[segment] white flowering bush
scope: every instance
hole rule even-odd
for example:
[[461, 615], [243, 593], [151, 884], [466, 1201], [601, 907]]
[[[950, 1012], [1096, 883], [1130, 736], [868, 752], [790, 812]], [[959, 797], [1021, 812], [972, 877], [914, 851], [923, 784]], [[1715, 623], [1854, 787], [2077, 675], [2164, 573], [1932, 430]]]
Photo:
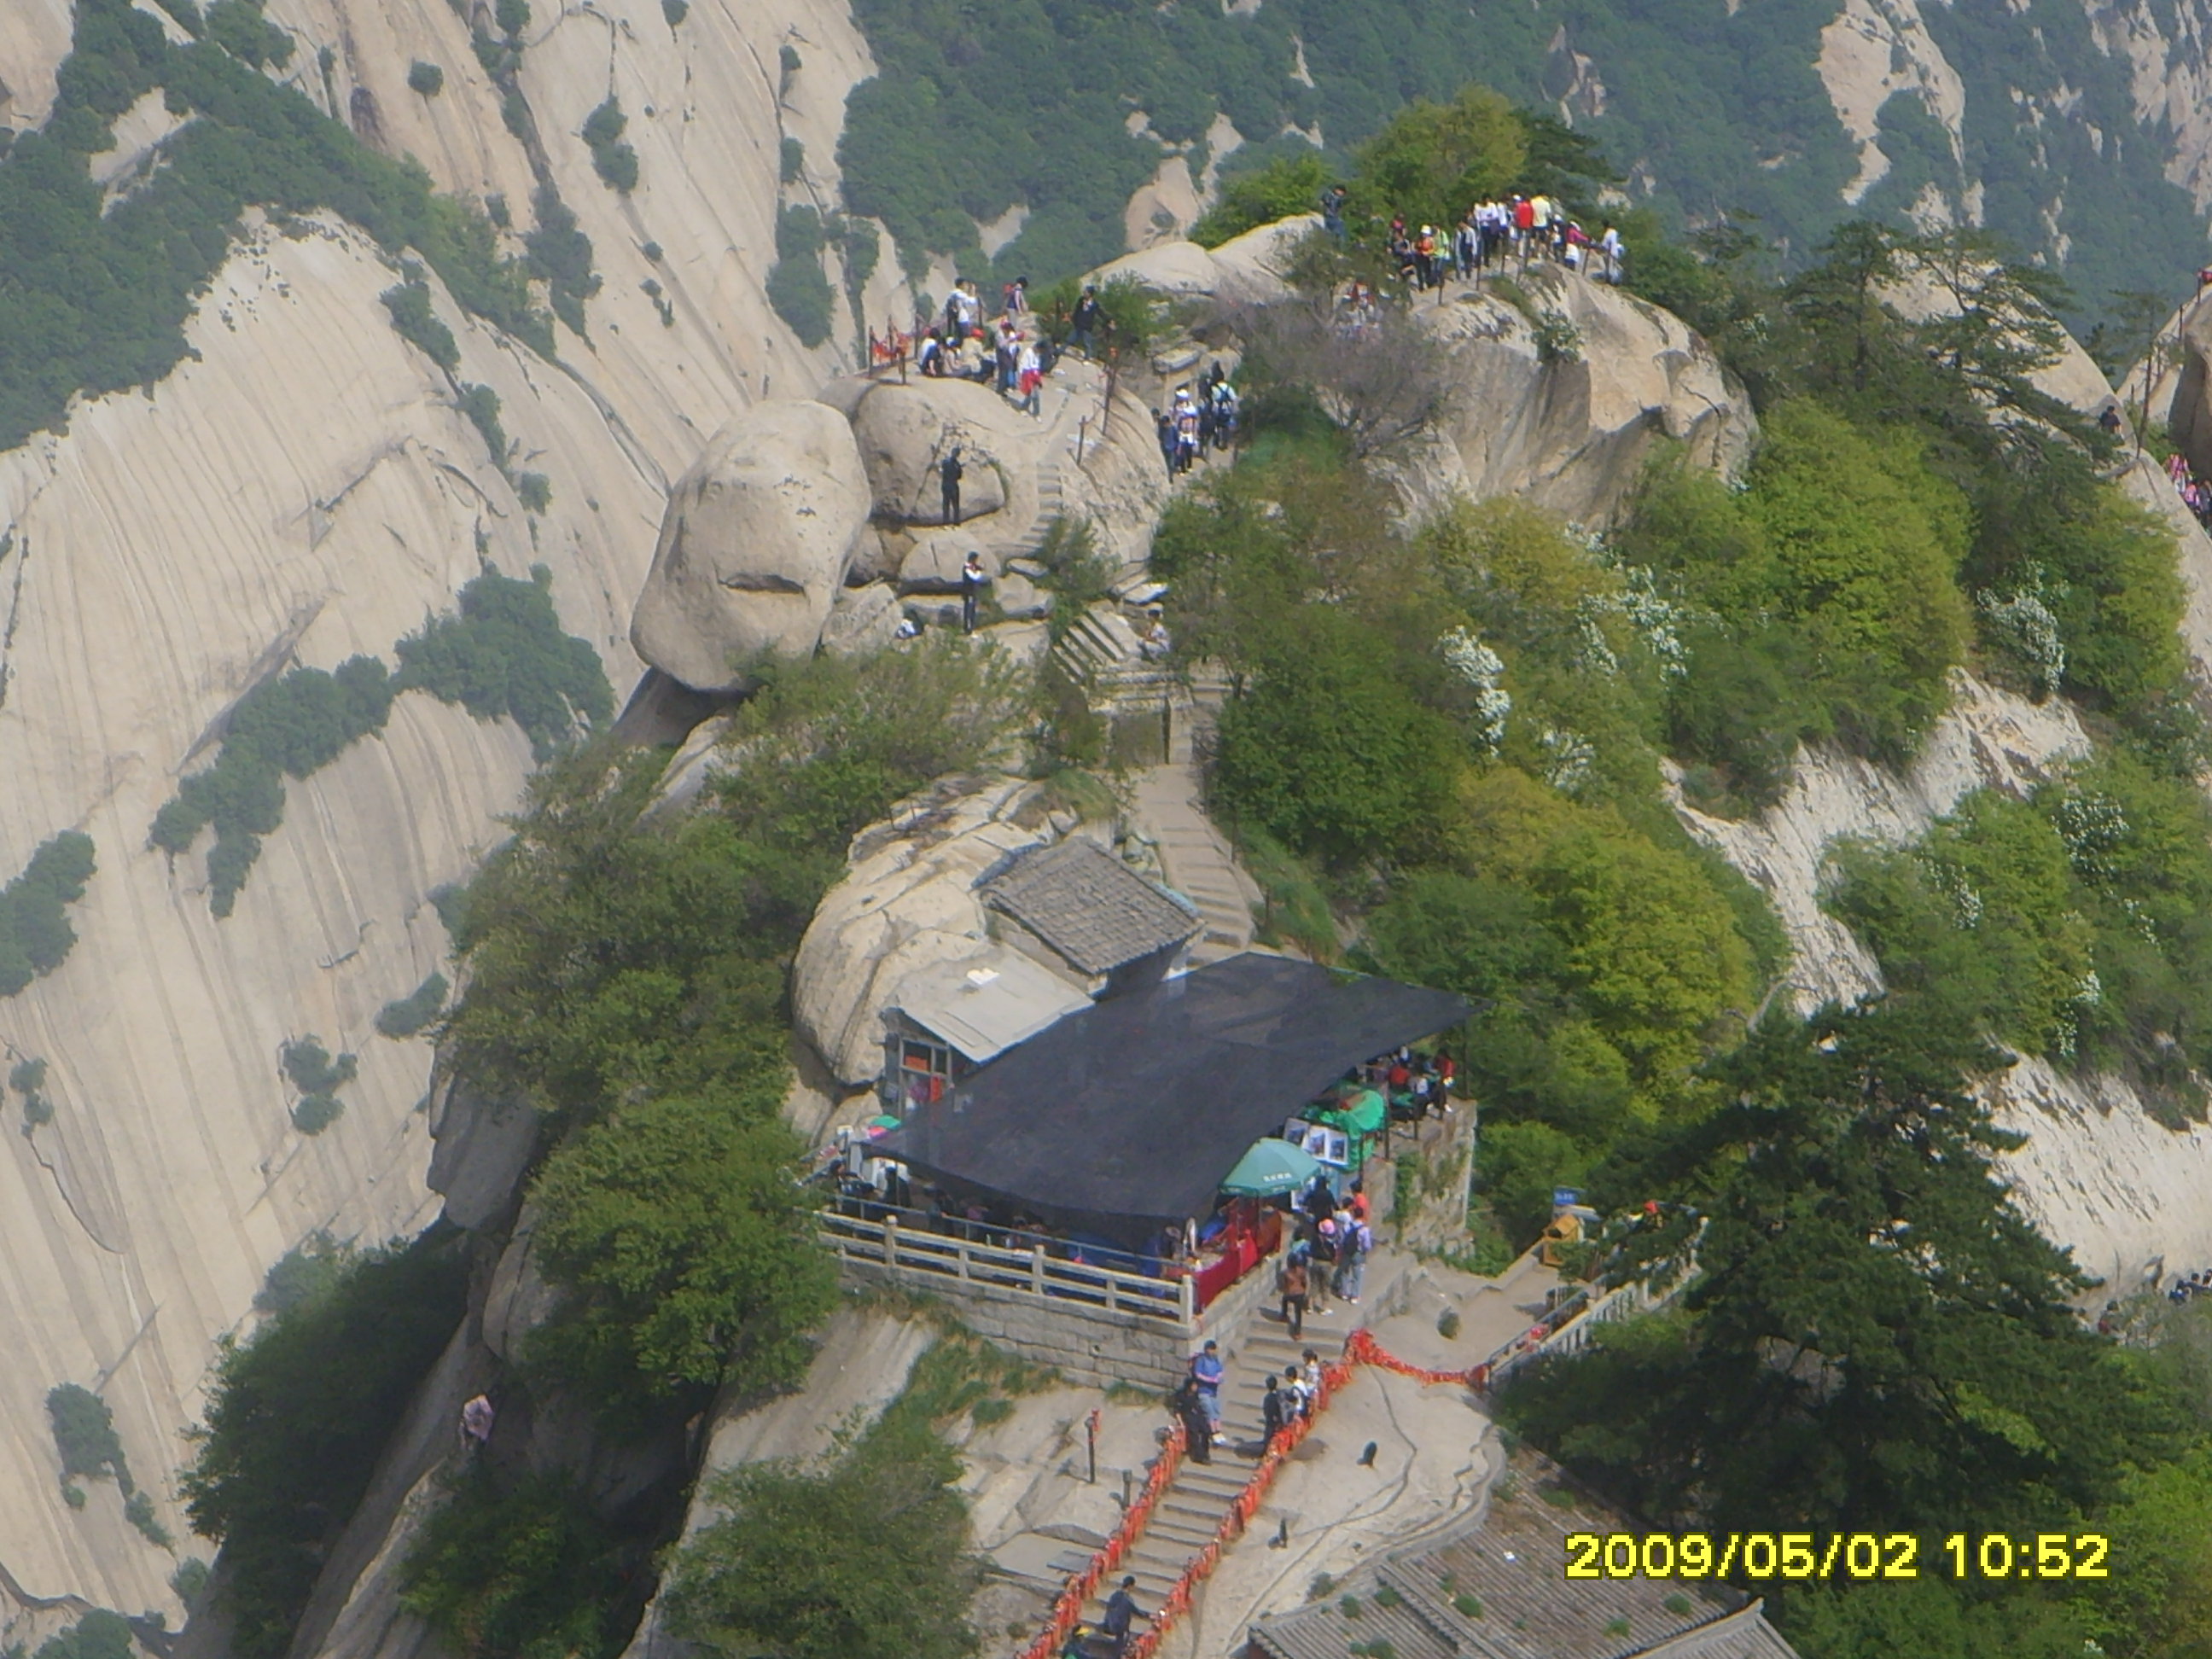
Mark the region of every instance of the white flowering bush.
[[1587, 738], [1574, 732], [1547, 728], [1540, 734], [1538, 744], [1544, 755], [1543, 775], [1547, 782], [1565, 793], [1576, 795], [1590, 778], [1595, 758], [1595, 748]]
[[1471, 631], [1462, 627], [1452, 629], [1439, 639], [1437, 648], [1447, 668], [1474, 691], [1474, 735], [1476, 746], [1485, 754], [1495, 756], [1504, 740], [1507, 720], [1512, 707], [1511, 695], [1503, 688], [1504, 660]]
[[2039, 699], [2056, 694], [2063, 684], [2067, 665], [2067, 654], [2058, 621], [2049, 602], [2057, 596], [2050, 587], [2042, 568], [2031, 562], [2026, 568], [2026, 584], [2008, 595], [1984, 588], [1976, 598], [1991, 637], [2022, 663], [2033, 675]]

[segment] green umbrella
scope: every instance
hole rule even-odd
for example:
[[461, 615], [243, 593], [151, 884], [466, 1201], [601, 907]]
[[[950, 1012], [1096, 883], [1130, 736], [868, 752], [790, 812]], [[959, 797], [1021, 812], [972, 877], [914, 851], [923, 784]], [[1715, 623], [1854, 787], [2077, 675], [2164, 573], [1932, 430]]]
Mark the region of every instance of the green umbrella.
[[904, 1121], [897, 1116], [887, 1115], [881, 1115], [868, 1119], [866, 1127], [872, 1128], [894, 1129], [902, 1127]]
[[1291, 1192], [1305, 1187], [1322, 1169], [1322, 1165], [1302, 1148], [1272, 1135], [1255, 1143], [1221, 1183], [1221, 1190], [1233, 1196], [1267, 1196]]

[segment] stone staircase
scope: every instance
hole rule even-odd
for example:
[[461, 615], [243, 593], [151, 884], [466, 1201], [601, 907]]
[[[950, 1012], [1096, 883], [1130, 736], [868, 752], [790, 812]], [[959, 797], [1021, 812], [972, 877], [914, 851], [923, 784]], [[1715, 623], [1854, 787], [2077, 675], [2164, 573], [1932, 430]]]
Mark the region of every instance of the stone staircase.
[[1236, 1340], [1223, 1392], [1224, 1430], [1230, 1442], [1214, 1449], [1211, 1465], [1201, 1465], [1186, 1456], [1123, 1565], [1107, 1577], [1082, 1617], [1094, 1626], [1103, 1615], [1103, 1603], [1126, 1574], [1137, 1579], [1133, 1593], [1141, 1611], [1154, 1613], [1193, 1558], [1213, 1540], [1233, 1501], [1247, 1485], [1260, 1452], [1265, 1376], [1283, 1376], [1309, 1346], [1327, 1359], [1339, 1352], [1352, 1322], [1340, 1310], [1317, 1320], [1310, 1315], [1304, 1340], [1294, 1343], [1270, 1313], [1256, 1312]]
[[1172, 709], [1168, 762], [1139, 773], [1135, 782], [1132, 814], [1140, 832], [1157, 847], [1166, 884], [1191, 901], [1206, 925], [1193, 948], [1192, 961], [1200, 965], [1250, 948], [1254, 938], [1255, 910], [1264, 904], [1264, 896], [1203, 807], [1203, 781], [1198, 763], [1199, 733], [1210, 726], [1225, 689], [1218, 678], [1199, 673]]

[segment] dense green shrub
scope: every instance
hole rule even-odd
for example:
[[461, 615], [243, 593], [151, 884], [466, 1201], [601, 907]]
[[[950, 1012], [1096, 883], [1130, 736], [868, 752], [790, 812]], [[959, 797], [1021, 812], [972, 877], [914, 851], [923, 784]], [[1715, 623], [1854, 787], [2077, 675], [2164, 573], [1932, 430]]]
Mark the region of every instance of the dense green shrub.
[[211, 1574], [208, 1563], [198, 1556], [188, 1556], [180, 1561], [170, 1577], [170, 1587], [185, 1606], [188, 1618], [196, 1609], [199, 1600], [205, 1591]]
[[1377, 664], [1368, 637], [1354, 620], [1331, 608], [1312, 607], [1254, 658], [1252, 688], [1221, 711], [1216, 782], [1225, 806], [1293, 847], [1339, 866], [1377, 856], [1417, 855], [1432, 847], [1434, 828], [1443, 810], [1451, 741], [1442, 722]]
[[312, 1035], [285, 1042], [280, 1054], [283, 1070], [301, 1097], [291, 1109], [290, 1118], [295, 1128], [309, 1136], [321, 1133], [343, 1114], [343, 1107], [336, 1092], [357, 1074], [357, 1057], [349, 1052], [332, 1058], [319, 1040]]
[[194, 1463], [182, 1484], [192, 1527], [223, 1546], [226, 1607], [235, 1621], [234, 1650], [244, 1659], [280, 1659], [322, 1565], [324, 1547], [349, 1516], [422, 1374], [446, 1344], [464, 1310], [466, 1273], [459, 1238], [427, 1236], [410, 1246], [362, 1253], [334, 1283], [273, 1317], [242, 1343], [224, 1338]]
[[0, 997], [16, 995], [35, 978], [52, 972], [65, 959], [77, 937], [67, 916], [65, 907], [80, 900], [96, 866], [92, 839], [78, 831], [65, 831], [40, 844], [20, 875], [0, 888]]
[[394, 647], [401, 666], [392, 682], [396, 690], [422, 690], [448, 703], [458, 703], [479, 720], [511, 717], [531, 738], [533, 752], [542, 762], [581, 724], [603, 728], [612, 716], [612, 694], [597, 653], [586, 641], [563, 633], [550, 595], [550, 571], [537, 565], [526, 582], [487, 572], [462, 588], [455, 612], [433, 619]]
[[1261, 168], [1234, 174], [1224, 179], [1219, 200], [1190, 228], [1190, 239], [1209, 247], [1218, 246], [1247, 231], [1288, 217], [1316, 211], [1324, 192], [1337, 179], [1337, 171], [1322, 154], [1301, 143], [1297, 154], [1276, 159]]
[[340, 1244], [326, 1231], [319, 1231], [289, 1250], [270, 1268], [252, 1303], [256, 1311], [264, 1315], [282, 1315], [334, 1289], [356, 1266], [356, 1254], [349, 1246]]
[[638, 816], [657, 786], [659, 760], [621, 760], [595, 746], [556, 762], [533, 787], [533, 807], [473, 883], [452, 927], [471, 974], [445, 1039], [459, 1070], [479, 1086], [565, 1115], [588, 1117], [646, 1094], [747, 1095], [753, 1114], [772, 1115], [787, 1087], [782, 963], [838, 872], [851, 835], [932, 778], [977, 765], [1023, 712], [1013, 678], [955, 637], [856, 663], [836, 659], [762, 665], [765, 684], [734, 722], [747, 762], [719, 781], [714, 806], [666, 829], [639, 833]]
[[380, 1035], [397, 1039], [413, 1036], [435, 1020], [443, 1011], [449, 988], [443, 974], [433, 972], [409, 996], [387, 1002], [376, 1016], [375, 1025]]
[[689, 15], [689, 0], [661, 0], [665, 20], [672, 29], [681, 25]]
[[529, 273], [548, 282], [554, 313], [580, 336], [585, 333], [585, 302], [599, 292], [602, 279], [592, 268], [594, 254], [590, 239], [578, 228], [577, 219], [550, 184], [543, 184], [534, 192], [532, 202], [535, 227], [524, 237]]
[[121, 1614], [102, 1607], [88, 1610], [78, 1620], [43, 1642], [36, 1651], [35, 1659], [136, 1659], [137, 1650], [129, 1623]]
[[809, 1352], [803, 1339], [835, 1302], [834, 1264], [811, 1248], [814, 1201], [793, 1179], [803, 1149], [786, 1127], [741, 1098], [664, 1098], [624, 1107], [551, 1154], [532, 1189], [541, 1215], [537, 1237], [548, 1279], [568, 1292], [555, 1318], [530, 1338], [531, 1363], [580, 1389], [610, 1416], [645, 1415], [655, 1404], [729, 1381], [740, 1389], [788, 1387], [804, 1371]]
[[228, 916], [264, 837], [282, 821], [284, 775], [303, 779], [328, 763], [356, 738], [383, 729], [395, 688], [382, 662], [356, 655], [332, 672], [298, 667], [249, 691], [233, 709], [216, 763], [184, 780], [178, 792], [158, 812], [149, 836], [153, 845], [175, 856], [188, 852], [202, 830], [212, 823], [217, 838], [208, 859], [211, 908], [218, 917]]
[[124, 1508], [126, 1520], [150, 1543], [158, 1548], [168, 1549], [173, 1547], [174, 1538], [158, 1518], [150, 1493], [141, 1489], [131, 1492], [125, 1499]]
[[[390, 252], [416, 247], [464, 307], [549, 352], [552, 341], [519, 266], [500, 258], [489, 225], [463, 203], [434, 196], [420, 167], [377, 155], [296, 90], [270, 81], [213, 40], [170, 46], [156, 18], [119, 0], [80, 0], [70, 58], [60, 68], [58, 109], [45, 131], [20, 134], [0, 163], [0, 449], [19, 445], [32, 431], [60, 425], [74, 392], [95, 395], [159, 380], [180, 357], [193, 297], [221, 263], [243, 209], [255, 204], [294, 214], [329, 208], [357, 222]], [[141, 93], [161, 87], [173, 107], [197, 117], [165, 146], [166, 166], [111, 211], [86, 172], [83, 155], [105, 142], [106, 125]], [[243, 0], [225, 0], [209, 13], [209, 32], [270, 60], [289, 51], [290, 40]]]
[[675, 1629], [713, 1654], [772, 1652], [795, 1659], [969, 1659], [979, 1644], [966, 1620], [977, 1575], [969, 1548], [968, 1509], [957, 1489], [961, 1462], [935, 1431], [935, 1423], [1008, 1402], [994, 1391], [1009, 1384], [988, 1352], [948, 1337], [918, 1361], [905, 1394], [854, 1443], [815, 1466], [757, 1463], [719, 1477], [708, 1488], [723, 1516], [687, 1540], [674, 1561], [667, 1600]]
[[805, 164], [805, 146], [802, 141], [787, 134], [781, 142], [779, 174], [781, 183], [789, 185], [798, 182], [802, 176]]
[[441, 92], [444, 83], [444, 70], [436, 64], [416, 60], [410, 64], [406, 82], [410, 90], [425, 98], [434, 97]]
[[1830, 904], [1875, 951], [1894, 991], [2026, 1051], [2121, 1069], [2154, 1098], [2165, 1115], [2203, 1116], [2207, 1106], [2200, 1078], [2212, 1065], [2212, 812], [2191, 783], [2163, 776], [2117, 754], [2040, 790], [2032, 802], [1977, 793], [1913, 848], [1846, 852]]
[[767, 294], [777, 313], [807, 347], [816, 346], [829, 339], [833, 325], [834, 294], [820, 262], [827, 239], [819, 213], [809, 204], [790, 204], [780, 210], [777, 222], [777, 258], [767, 282]]
[[524, 471], [516, 477], [515, 485], [518, 499], [526, 512], [541, 516], [550, 508], [552, 495], [550, 480], [545, 474], [533, 471]]
[[205, 12], [204, 37], [256, 70], [266, 66], [281, 69], [289, 63], [295, 46], [288, 33], [266, 20], [260, 0], [212, 0]]
[[403, 268], [405, 281], [383, 292], [380, 298], [391, 314], [395, 330], [449, 373], [458, 370], [460, 362], [459, 347], [450, 330], [434, 313], [429, 289], [418, 268], [410, 264]]
[[126, 1493], [133, 1489], [124, 1450], [113, 1428], [112, 1414], [105, 1401], [89, 1390], [73, 1383], [64, 1383], [48, 1391], [46, 1404], [64, 1477], [112, 1475]]
[[593, 111], [585, 123], [580, 133], [592, 158], [594, 168], [604, 183], [626, 196], [635, 189], [640, 174], [635, 149], [621, 139], [628, 122], [616, 98], [611, 96]]
[[520, 34], [528, 26], [532, 16], [532, 9], [527, 0], [495, 0], [495, 18], [501, 33], [511, 40]]
[[439, 1630], [461, 1659], [532, 1659], [556, 1655], [573, 1659], [611, 1659], [623, 1650], [627, 1629], [622, 1617], [640, 1565], [614, 1530], [597, 1516], [586, 1496], [562, 1476], [535, 1474], [505, 1489], [483, 1471], [463, 1478], [425, 1524], [401, 1566], [401, 1605]]
[[459, 387], [457, 408], [477, 428], [486, 445], [494, 465], [505, 472], [512, 447], [500, 419], [501, 401], [492, 387], [480, 383], [463, 383]]

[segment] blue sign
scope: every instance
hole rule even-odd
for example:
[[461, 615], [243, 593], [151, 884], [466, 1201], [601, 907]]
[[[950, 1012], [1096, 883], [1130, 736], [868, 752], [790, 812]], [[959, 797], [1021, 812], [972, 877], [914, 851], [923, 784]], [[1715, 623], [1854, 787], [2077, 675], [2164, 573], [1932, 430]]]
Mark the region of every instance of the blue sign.
[[1553, 1191], [1552, 1200], [1555, 1208], [1564, 1208], [1578, 1205], [1581, 1200], [1580, 1189], [1568, 1187], [1555, 1187]]

